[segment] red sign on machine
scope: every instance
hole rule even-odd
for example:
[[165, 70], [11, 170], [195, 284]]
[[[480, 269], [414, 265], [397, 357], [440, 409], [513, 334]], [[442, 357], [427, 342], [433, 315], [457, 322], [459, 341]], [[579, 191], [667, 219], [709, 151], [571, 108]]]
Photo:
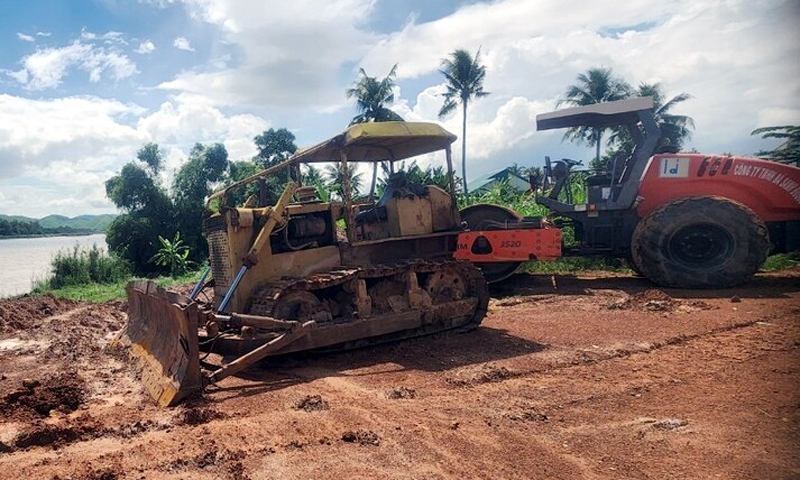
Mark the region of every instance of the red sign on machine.
[[535, 229], [517, 229], [461, 232], [458, 237], [458, 246], [453, 258], [460, 260], [467, 260], [475, 263], [488, 262], [522, 261], [535, 260], [552, 260], [561, 256], [561, 230], [554, 228], [539, 228]]

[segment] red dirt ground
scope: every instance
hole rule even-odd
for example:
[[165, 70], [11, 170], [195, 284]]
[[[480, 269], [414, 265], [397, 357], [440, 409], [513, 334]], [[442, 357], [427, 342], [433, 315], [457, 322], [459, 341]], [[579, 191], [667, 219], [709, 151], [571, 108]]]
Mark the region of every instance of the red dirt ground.
[[449, 333], [335, 355], [294, 357], [271, 362], [210, 388], [202, 398], [171, 409], [159, 408], [146, 396], [119, 349], [106, 348], [125, 323], [125, 303], [89, 304], [44, 297], [0, 301], [0, 478], [101, 480], [162, 478], [167, 479], [541, 479], [787, 479], [800, 477], [800, 269], [772, 274], [761, 274], [744, 288], [704, 291], [657, 289], [643, 279], [625, 276], [517, 276], [494, 290], [489, 314], [479, 329], [463, 334]]

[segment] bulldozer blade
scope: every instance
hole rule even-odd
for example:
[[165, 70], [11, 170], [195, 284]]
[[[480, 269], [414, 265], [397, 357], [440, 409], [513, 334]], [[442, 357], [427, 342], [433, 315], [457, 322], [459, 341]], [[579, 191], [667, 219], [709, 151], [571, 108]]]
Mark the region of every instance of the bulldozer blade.
[[141, 380], [151, 396], [162, 406], [171, 406], [190, 395], [201, 390], [204, 385], [199, 363], [198, 320], [199, 312], [197, 304], [185, 296], [167, 291], [148, 280], [137, 280], [129, 283], [126, 288], [129, 307], [127, 333], [131, 343], [130, 355], [141, 374]]

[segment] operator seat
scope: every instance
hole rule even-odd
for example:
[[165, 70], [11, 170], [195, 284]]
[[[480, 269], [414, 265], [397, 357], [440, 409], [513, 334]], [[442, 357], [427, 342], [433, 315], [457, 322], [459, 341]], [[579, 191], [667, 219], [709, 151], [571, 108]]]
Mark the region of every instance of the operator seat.
[[356, 224], [359, 225], [386, 221], [388, 217], [386, 207], [386, 205], [390, 199], [400, 197], [421, 197], [427, 195], [427, 190], [425, 186], [419, 183], [409, 182], [405, 172], [400, 171], [390, 175], [386, 188], [377, 203], [372, 208], [359, 212], [356, 216]]

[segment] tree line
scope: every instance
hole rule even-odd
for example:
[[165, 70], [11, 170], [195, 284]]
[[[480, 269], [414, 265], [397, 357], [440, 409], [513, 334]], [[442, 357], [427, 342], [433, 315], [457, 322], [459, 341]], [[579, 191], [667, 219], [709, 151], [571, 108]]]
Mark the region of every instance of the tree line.
[[84, 229], [77, 229], [65, 226], [50, 228], [43, 227], [36, 221], [28, 221], [12, 219], [0, 219], [0, 238], [38, 236], [73, 235], [80, 235], [94, 233], [93, 231]]

